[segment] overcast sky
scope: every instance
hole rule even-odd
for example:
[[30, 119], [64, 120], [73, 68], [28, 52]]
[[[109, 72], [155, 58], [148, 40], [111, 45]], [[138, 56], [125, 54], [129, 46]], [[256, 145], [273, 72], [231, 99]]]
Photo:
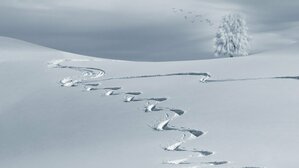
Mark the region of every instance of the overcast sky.
[[[70, 0], [1, 0], [0, 5], [0, 32], [1, 36], [6, 36], [20, 39], [50, 47], [66, 51], [93, 56], [116, 59], [133, 60], [160, 61], [190, 59], [199, 59], [214, 58], [213, 55], [212, 41], [220, 18], [225, 14], [231, 12], [238, 12], [243, 14], [246, 18], [251, 33], [275, 32], [288, 29], [295, 24], [296, 26], [299, 19], [299, 0], [293, 0], [284, 1], [278, 0], [150, 0]], [[214, 25], [199, 21], [192, 23], [189, 19], [196, 14], [201, 14], [203, 18], [211, 20]], [[175, 13], [172, 8], [184, 9], [183, 13]], [[188, 15], [188, 19], [184, 20], [184, 15]]]

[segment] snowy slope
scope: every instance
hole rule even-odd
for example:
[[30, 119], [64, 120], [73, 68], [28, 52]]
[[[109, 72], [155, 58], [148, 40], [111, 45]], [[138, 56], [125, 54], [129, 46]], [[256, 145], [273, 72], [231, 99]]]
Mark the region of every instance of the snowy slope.
[[[298, 74], [299, 70], [298, 43], [292, 44], [282, 49], [257, 54], [252, 56], [225, 59], [171, 62], [132, 62], [101, 59], [72, 54], [37, 46], [22, 41], [1, 37], [0, 42], [0, 71], [1, 77], [0, 116], [0, 146], [0, 167], [11, 168], [63, 168], [67, 167], [78, 168], [118, 167], [133, 168], [187, 167], [256, 168], [279, 168], [283, 167], [297, 168], [298, 162], [297, 156], [299, 137], [298, 91], [299, 87]], [[205, 82], [199, 81], [205, 78]]]

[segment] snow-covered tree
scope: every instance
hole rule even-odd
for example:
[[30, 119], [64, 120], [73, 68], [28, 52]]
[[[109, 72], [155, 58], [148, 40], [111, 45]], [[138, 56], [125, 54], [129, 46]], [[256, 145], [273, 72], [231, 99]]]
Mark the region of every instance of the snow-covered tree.
[[241, 56], [248, 55], [249, 45], [249, 39], [250, 39], [247, 33], [248, 28], [244, 19], [241, 15], [237, 14], [229, 14], [225, 16], [224, 16], [220, 25], [218, 31], [216, 35], [214, 47], [215, 47], [215, 55], [218, 56], [230, 56], [228, 57]]

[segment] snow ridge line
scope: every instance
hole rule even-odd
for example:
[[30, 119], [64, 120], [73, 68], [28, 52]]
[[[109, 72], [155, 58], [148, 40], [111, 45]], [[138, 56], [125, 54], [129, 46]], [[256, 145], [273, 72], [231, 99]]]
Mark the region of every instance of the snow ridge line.
[[[118, 92], [123, 88], [121, 87], [97, 87], [102, 84], [97, 82], [102, 81], [122, 79], [127, 79], [146, 78], [155, 77], [178, 76], [186, 75], [197, 76], [203, 76], [199, 81], [204, 82], [208, 81], [207, 79], [212, 76], [208, 73], [197, 73], [193, 72], [187, 73], [179, 73], [152, 75], [130, 76], [126, 77], [122, 77], [108, 78], [100, 80], [98, 78], [105, 76], [105, 71], [98, 68], [86, 67], [70, 66], [62, 65], [63, 62], [82, 61], [94, 61], [92, 60], [79, 60], [65, 59], [63, 60], [56, 60], [49, 62], [48, 67], [55, 68], [66, 69], [70, 69], [81, 72], [82, 74], [81, 78], [77, 79], [74, 79], [70, 77], [65, 78], [60, 81], [61, 86], [66, 87], [73, 87], [82, 86], [87, 91], [105, 90], [105, 96], [124, 95], [124, 102], [126, 103], [140, 101], [145, 101], [147, 102], [144, 108], [145, 113], [160, 111], [164, 111], [164, 119], [153, 125], [148, 125], [155, 131], [178, 131], [183, 133], [183, 134], [180, 140], [168, 146], [162, 147], [163, 151], [182, 152], [191, 152], [192, 154], [186, 157], [181, 159], [177, 159], [173, 160], [163, 161], [162, 164], [178, 165], [191, 164], [190, 160], [195, 157], [206, 157], [215, 154], [215, 152], [204, 150], [199, 150], [195, 148], [191, 149], [187, 149], [182, 145], [189, 141], [197, 138], [207, 133], [200, 130], [182, 127], [171, 126], [170, 124], [173, 120], [177, 119], [185, 114], [185, 111], [177, 108], [164, 107], [156, 106], [160, 103], [168, 100], [164, 97], [152, 98], [140, 98], [136, 97], [143, 93], [138, 91]], [[199, 165], [192, 166], [192, 168], [198, 168], [205, 165], [208, 166], [215, 166], [227, 164], [232, 162], [226, 161], [209, 161], [205, 162], [200, 162]], [[244, 168], [261, 168], [259, 167], [241, 167]], [[171, 117], [169, 113], [173, 114]], [[188, 133], [189, 137], [186, 138]]]

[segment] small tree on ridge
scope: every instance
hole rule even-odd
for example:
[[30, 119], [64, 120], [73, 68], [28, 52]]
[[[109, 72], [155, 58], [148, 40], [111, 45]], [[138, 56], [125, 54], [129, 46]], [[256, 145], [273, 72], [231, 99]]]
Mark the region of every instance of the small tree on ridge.
[[244, 19], [241, 15], [237, 14], [229, 14], [225, 16], [224, 16], [217, 32], [214, 45], [215, 49], [215, 55], [218, 56], [227, 56], [231, 57], [238, 56], [243, 56], [248, 55], [249, 45], [249, 37], [247, 33], [248, 28]]

